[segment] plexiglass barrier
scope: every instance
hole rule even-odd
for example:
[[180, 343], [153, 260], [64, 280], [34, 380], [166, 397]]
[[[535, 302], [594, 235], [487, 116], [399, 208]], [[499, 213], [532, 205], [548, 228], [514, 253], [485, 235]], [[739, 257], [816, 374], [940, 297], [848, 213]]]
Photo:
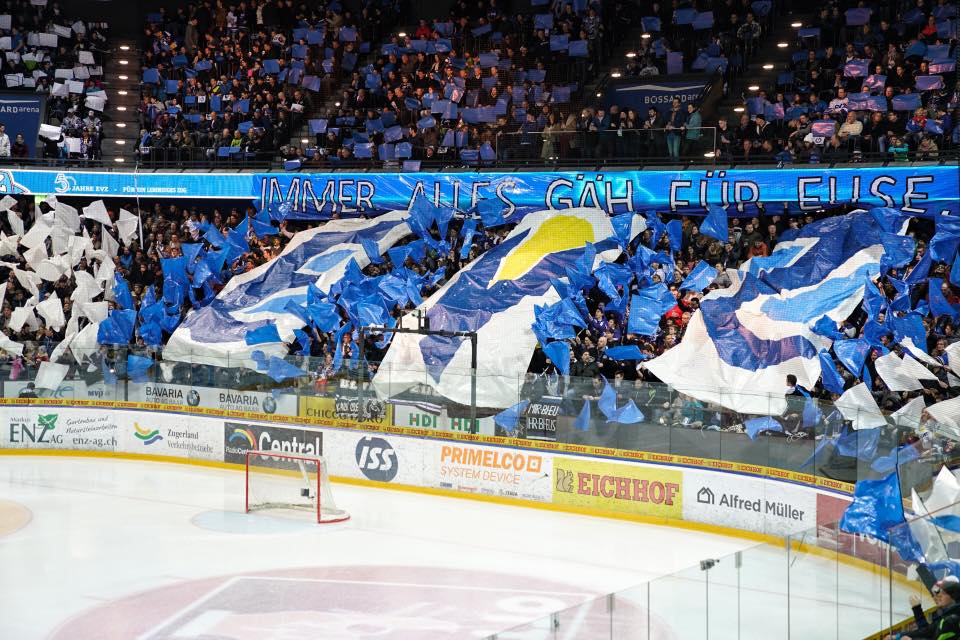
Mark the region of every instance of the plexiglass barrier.
[[[497, 415], [504, 409], [451, 402], [435, 391], [427, 371], [412, 377], [410, 369], [345, 358], [340, 364], [331, 357], [286, 356], [285, 361], [299, 374], [279, 381], [246, 366], [248, 361], [203, 357], [204, 364], [164, 360], [158, 351], [103, 347], [88, 351], [73, 348], [60, 354], [53, 344], [42, 350], [67, 366], [65, 378], [54, 385], [47, 379], [37, 380], [40, 352], [31, 344], [23, 357], [3, 356], [0, 361], [3, 396], [141, 402], [318, 418], [331, 417], [373, 424], [556, 442], [606, 449], [644, 452], [678, 457], [693, 466], [745, 465], [737, 469], [759, 474], [783, 472], [802, 482], [830, 487], [872, 477], [899, 461], [906, 486], [917, 486], [933, 476], [942, 464], [956, 456], [958, 433], [915, 416], [873, 415], [812, 398], [756, 395], [740, 398], [753, 407], [765, 407], [771, 417], [757, 425], [758, 413], [747, 414], [696, 399], [664, 384], [611, 379], [618, 408], [632, 402], [641, 414], [625, 424], [606, 419], [599, 406], [605, 382], [597, 377], [472, 374], [462, 371], [464, 383], [499, 389], [511, 405], [519, 405], [518, 419], [512, 422]], [[335, 408], [322, 414], [311, 407], [331, 405]], [[911, 439], [919, 439], [913, 450], [902, 446]], [[583, 408], [589, 399], [590, 419], [584, 419]], [[909, 465], [898, 458], [910, 455]]]
[[772, 638], [863, 639], [912, 614], [909, 598], [920, 593], [919, 583], [907, 580], [901, 572], [906, 568], [896, 560], [890, 570], [887, 546], [843, 534], [838, 539], [835, 527], [823, 527], [790, 535], [777, 544], [759, 544], [726, 557], [704, 559], [699, 565], [645, 582], [629, 589], [605, 595], [525, 624], [492, 634], [488, 640], [596, 640], [698, 638], [730, 640]]
[[[750, 396], [747, 405], [768, 408], [767, 422], [757, 423], [758, 413], [747, 414], [702, 401], [663, 384], [611, 379], [617, 408], [633, 402], [638, 411], [627, 424], [606, 419], [598, 405], [606, 383], [597, 377], [519, 375], [515, 377], [466, 371], [460, 373], [479, 387], [505, 390], [509, 404], [518, 407], [514, 421], [502, 415], [503, 408], [450, 402], [436, 391], [429, 373], [348, 358], [337, 364], [332, 357], [286, 356], [286, 375], [272, 377], [237, 359], [204, 357], [204, 363], [164, 360], [160, 351], [104, 347], [90, 350], [27, 347], [23, 357], [0, 355], [4, 397], [148, 403], [338, 420], [350, 426], [392, 426], [516, 438], [508, 444], [547, 440], [599, 449], [613, 456], [626, 451], [645, 452], [646, 459], [696, 467], [727, 469], [822, 486], [878, 478], [898, 469], [903, 496], [929, 493], [934, 476], [957, 457], [959, 434], [922, 416], [877, 415], [802, 396]], [[491, 637], [502, 638], [737, 638], [784, 637], [863, 638], [911, 615], [909, 597], [927, 593], [917, 578], [907, 579], [909, 564], [883, 542], [840, 532], [836, 524], [822, 525], [756, 545], [728, 557], [703, 559], [701, 565], [649, 581], [622, 592], [608, 594]], [[923, 519], [945, 558], [960, 536], [931, 514]], [[60, 381], [39, 373], [46, 353], [67, 367]], [[582, 408], [589, 401], [593, 409], [586, 420]]]

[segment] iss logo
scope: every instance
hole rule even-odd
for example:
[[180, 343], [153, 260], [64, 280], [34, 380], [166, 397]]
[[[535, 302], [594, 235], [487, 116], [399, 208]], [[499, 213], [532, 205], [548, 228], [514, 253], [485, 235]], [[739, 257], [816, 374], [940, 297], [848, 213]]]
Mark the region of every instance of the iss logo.
[[356, 460], [358, 467], [365, 477], [374, 481], [389, 482], [395, 478], [398, 470], [398, 459], [395, 451], [386, 439], [375, 437], [364, 437], [359, 440], [356, 447]]
[[555, 485], [557, 491], [565, 493], [573, 493], [573, 471], [557, 468], [555, 471]]
[[198, 406], [200, 402], [200, 398], [199, 393], [195, 390], [191, 389], [187, 394], [186, 401], [189, 406]]

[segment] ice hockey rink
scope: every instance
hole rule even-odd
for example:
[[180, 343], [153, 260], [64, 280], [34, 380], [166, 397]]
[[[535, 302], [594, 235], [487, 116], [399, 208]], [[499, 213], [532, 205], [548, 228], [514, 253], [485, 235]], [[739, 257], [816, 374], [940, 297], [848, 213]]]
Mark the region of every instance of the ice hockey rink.
[[[242, 472], [165, 463], [91, 458], [0, 456], [0, 637], [5, 640], [54, 639], [244, 639], [481, 638], [612, 592], [687, 568], [682, 576], [658, 582], [641, 596], [618, 600], [615, 616], [618, 637], [669, 639], [704, 637], [704, 616], [686, 615], [685, 599], [701, 602], [705, 590], [696, 564], [704, 558], [722, 558], [757, 543], [697, 531], [430, 495], [333, 483], [337, 504], [351, 513], [349, 522], [326, 525], [261, 513], [243, 514], [244, 478]], [[883, 616], [875, 604], [887, 584], [853, 568], [841, 579], [834, 564], [824, 561], [823, 578], [793, 593], [813, 621], [820, 606], [837, 622], [838, 637], [878, 628]], [[739, 592], [741, 599], [752, 594], [764, 615], [741, 615], [739, 623], [712, 625], [710, 637], [786, 638], [786, 612], [764, 609], [764, 597], [780, 603], [787, 587], [782, 560], [771, 557], [769, 568], [756, 552], [750, 556], [764, 588]], [[546, 625], [534, 630], [500, 634], [498, 638], [610, 638], [611, 628], [604, 598], [564, 618], [557, 634]], [[849, 604], [839, 612], [817, 593], [828, 585]], [[711, 622], [724, 620], [736, 607], [713, 598]], [[804, 619], [789, 622], [793, 636], [803, 631]], [[893, 595], [908, 614], [905, 593]]]

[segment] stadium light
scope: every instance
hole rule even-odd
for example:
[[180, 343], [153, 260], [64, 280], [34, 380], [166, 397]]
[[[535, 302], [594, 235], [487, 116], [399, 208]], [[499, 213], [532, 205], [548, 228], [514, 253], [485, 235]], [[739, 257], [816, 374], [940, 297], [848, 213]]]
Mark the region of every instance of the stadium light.
[[602, 93], [601, 92], [597, 92], [596, 95], [596, 97], [601, 97], [602, 95]]
[[125, 51], [129, 51], [130, 49], [129, 45], [121, 45], [120, 48], [120, 50]]
[[708, 151], [703, 154], [705, 158], [714, 158], [716, 154], [712, 151]]
[[617, 71], [615, 71], [610, 74], [610, 76], [613, 78], [619, 78], [621, 77], [621, 73]]
[[124, 145], [125, 143], [125, 141], [121, 139], [118, 139], [114, 140], [114, 143], [118, 145]]
[[637, 55], [637, 53], [632, 51], [626, 53], [626, 57], [629, 58], [635, 58]]
[[126, 111], [127, 109], [127, 107], [123, 106], [118, 106], [115, 108], [119, 111]]
[[124, 158], [120, 157], [115, 157], [114, 160], [114, 162], [118, 163], [122, 163], [124, 162]]
[[803, 24], [802, 22], [794, 22], [790, 24], [792, 28], [802, 28]]
[[121, 80], [127, 80], [129, 76], [125, 75], [118, 75], [118, 79]]
[[748, 85], [748, 90], [753, 91], [759, 91], [760, 88], [759, 85], [750, 85], [749, 87]]
[[306, 145], [307, 144], [309, 143], [309, 139], [305, 138], [302, 138], [301, 141], [301, 143]]
[[340, 107], [341, 105], [342, 104], [338, 101], [339, 102], [335, 102], [335, 107]]
[[651, 38], [651, 34], [649, 33], [645, 33], [641, 34], [641, 36], [642, 39], [647, 39]]
[[407, 37], [407, 33], [402, 31], [398, 33], [398, 37], [403, 38]]
[[122, 65], [126, 65], [129, 64], [129, 61], [125, 59], [121, 59], [117, 62]]
[[774, 65], [770, 63], [769, 63], [762, 65], [762, 67], [765, 70], [772, 70], [774, 67]]
[[119, 128], [124, 128], [128, 125], [125, 124], [127, 123], [119, 122], [115, 125]]
[[788, 43], [784, 42], [778, 42], [777, 45], [778, 48], [786, 48], [790, 45]]
[[738, 107], [734, 107], [733, 111], [737, 113], [741, 113], [745, 110], [743, 106], [736, 106]]
[[117, 93], [122, 96], [126, 95], [129, 93], [125, 90], [119, 90]]

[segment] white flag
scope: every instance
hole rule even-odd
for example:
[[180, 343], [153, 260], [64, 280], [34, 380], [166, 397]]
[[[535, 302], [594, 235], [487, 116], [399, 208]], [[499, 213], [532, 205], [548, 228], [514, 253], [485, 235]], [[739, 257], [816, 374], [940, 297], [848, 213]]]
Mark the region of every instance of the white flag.
[[882, 414], [876, 402], [865, 383], [861, 383], [844, 392], [845, 393], [834, 403], [846, 419], [851, 421], [854, 429], [868, 428], [886, 425], [886, 420]]
[[98, 200], [83, 208], [83, 215], [88, 219], [96, 220], [108, 227], [112, 227], [113, 223], [109, 216], [103, 200]]
[[47, 389], [54, 390], [58, 388], [60, 384], [66, 376], [69, 369], [69, 365], [47, 361], [41, 363], [35, 381], [35, 387], [38, 389]]

